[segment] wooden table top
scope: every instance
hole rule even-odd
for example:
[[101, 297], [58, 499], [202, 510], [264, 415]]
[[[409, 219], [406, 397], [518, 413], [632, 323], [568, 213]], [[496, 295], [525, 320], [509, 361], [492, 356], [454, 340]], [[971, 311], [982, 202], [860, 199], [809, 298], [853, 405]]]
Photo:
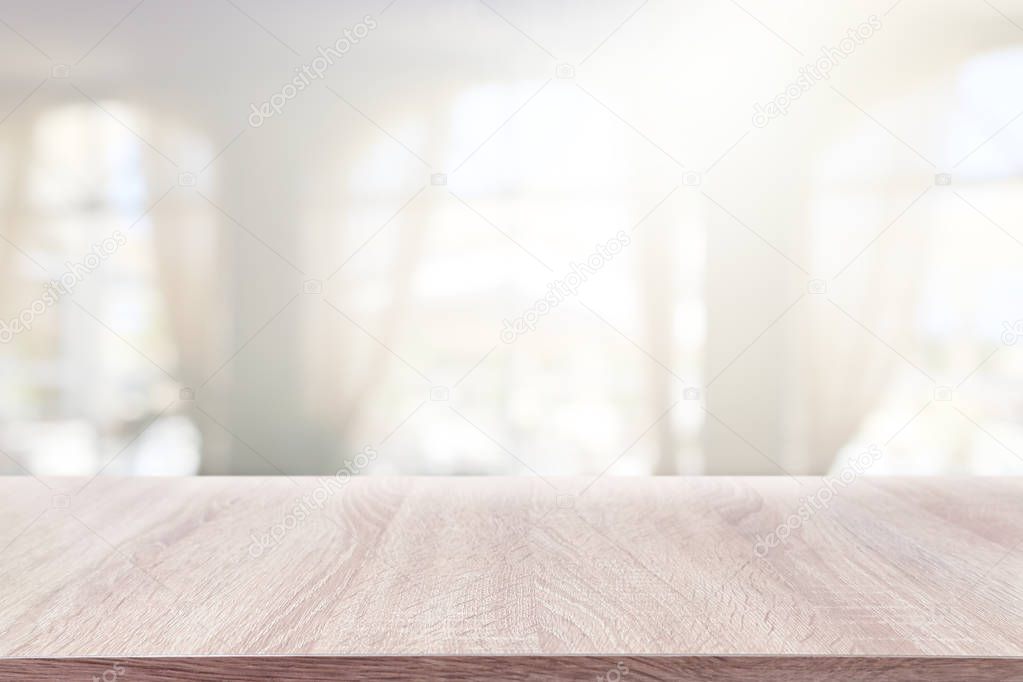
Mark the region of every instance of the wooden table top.
[[[575, 679], [689, 679], [684, 671], [773, 661], [779, 679], [800, 679], [797, 672], [818, 666], [813, 679], [848, 679], [858, 663], [962, 675], [968, 664], [978, 679], [1023, 679], [1023, 479], [860, 478], [851, 482], [789, 477], [603, 478], [591, 486], [581, 479], [493, 478], [272, 478], [260, 477], [42, 479], [0, 478], [0, 620], [0, 678], [47, 679], [72, 661], [100, 674], [116, 665], [150, 672], [197, 666], [187, 677], [140, 676], [136, 679], [261, 679], [242, 675], [245, 664], [279, 665], [279, 679], [311, 679], [314, 666], [357, 662], [387, 680], [384, 667], [411, 655], [447, 671], [515, 662], [524, 680], [575, 675]], [[208, 660], [240, 668], [210, 672]]]

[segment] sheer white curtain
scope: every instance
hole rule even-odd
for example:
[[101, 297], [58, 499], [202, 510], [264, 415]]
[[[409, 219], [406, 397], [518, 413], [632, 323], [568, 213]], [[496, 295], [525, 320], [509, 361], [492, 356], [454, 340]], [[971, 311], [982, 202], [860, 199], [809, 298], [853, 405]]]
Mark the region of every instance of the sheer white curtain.
[[[971, 400], [961, 383], [982, 379], [974, 373], [995, 372], [995, 388], [1011, 376], [1011, 366], [998, 367], [997, 338], [1003, 319], [1015, 319], [993, 279], [1012, 271], [1012, 257], [1020, 248], [1001, 209], [1014, 205], [1007, 180], [1023, 172], [1019, 127], [1015, 127], [1023, 97], [1003, 87], [1023, 73], [1023, 51], [1009, 49], [977, 56], [923, 85], [916, 84], [892, 99], [862, 103], [878, 120], [861, 119], [833, 135], [818, 164], [809, 224], [814, 270], [828, 279], [826, 296], [809, 295], [800, 333], [795, 340], [806, 357], [798, 370], [796, 451], [806, 473], [826, 473], [846, 446], [884, 445], [899, 433], [902, 455], [891, 451], [885, 461], [888, 474], [910, 470], [944, 474], [969, 470], [949, 467], [974, 457], [975, 440], [990, 445], [984, 412], [993, 412], [991, 392]], [[958, 402], [931, 401], [942, 386], [954, 389]], [[956, 304], [955, 288], [976, 297], [965, 309]], [[944, 435], [939, 439], [911, 436], [916, 428]], [[907, 453], [930, 463], [925, 467], [898, 459]], [[956, 409], [966, 413], [983, 428], [979, 429]]]
[[[913, 358], [914, 309], [919, 296], [927, 257], [927, 206], [914, 205], [882, 237], [859, 256], [854, 255], [873, 240], [913, 199], [913, 195], [877, 188], [881, 196], [824, 200], [823, 220], [834, 218], [836, 211], [854, 211], [859, 218], [841, 235], [833, 225], [817, 225], [817, 238], [827, 242], [833, 256], [821, 260], [829, 266], [825, 272], [842, 274], [827, 282], [827, 293], [809, 293], [803, 302], [796, 342], [800, 359], [797, 372], [797, 435], [794, 466], [801, 473], [822, 475], [832, 468], [840, 450], [855, 436], [882, 399], [895, 372], [918, 373]], [[925, 401], [928, 394], [925, 386], [920, 399]], [[926, 376], [918, 378], [926, 385]]]
[[[4, 127], [6, 138], [2, 148], [3, 166], [0, 176], [5, 181], [0, 194], [3, 218], [0, 229], [5, 241], [0, 246], [0, 313], [5, 323], [16, 315], [26, 301], [22, 300], [26, 290], [18, 274], [25, 266], [25, 256], [18, 251], [23, 247], [27, 215], [27, 180], [31, 147], [32, 117], [25, 116], [6, 121]], [[23, 473], [23, 465], [13, 458], [13, 454], [5, 452], [0, 458], [0, 474]], [[16, 360], [10, 352], [11, 344], [0, 363], [7, 366], [4, 371], [9, 378], [17, 372]]]

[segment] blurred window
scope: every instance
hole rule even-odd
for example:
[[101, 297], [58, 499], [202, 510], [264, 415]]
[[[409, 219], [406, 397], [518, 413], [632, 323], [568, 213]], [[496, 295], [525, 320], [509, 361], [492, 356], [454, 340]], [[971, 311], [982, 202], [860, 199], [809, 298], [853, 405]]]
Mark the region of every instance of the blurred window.
[[23, 203], [17, 208], [23, 230], [15, 241], [32, 258], [13, 256], [14, 272], [7, 274], [4, 322], [17, 318], [32, 327], [14, 335], [2, 354], [5, 378], [1, 404], [6, 418], [0, 441], [4, 450], [36, 474], [91, 474], [118, 454], [105, 473], [195, 473], [198, 454], [198, 434], [187, 418], [165, 415], [149, 434], [161, 433], [163, 438], [134, 438], [168, 403], [178, 388], [156, 365], [173, 368], [177, 361], [164, 313], [154, 253], [153, 225], [143, 214], [153, 198], [145, 181], [141, 143], [126, 127], [137, 130], [144, 124], [132, 109], [107, 101], [102, 109], [92, 104], [59, 107], [38, 117], [29, 141]]
[[[482, 147], [498, 123], [536, 92], [539, 82], [486, 84], [454, 98], [448, 121], [429, 135], [413, 129], [395, 131], [400, 140], [436, 140], [424, 157], [450, 173], [439, 186], [432, 184], [341, 272], [353, 316], [375, 330], [385, 329], [389, 306], [402, 305], [392, 348], [442, 387], [439, 396], [457, 384], [459, 412], [428, 395], [420, 381], [396, 362], [360, 428], [368, 440], [391, 431], [405, 414], [427, 401], [387, 444], [376, 471], [448, 473], [529, 473], [504, 447], [543, 475], [597, 473], [628, 449], [613, 474], [650, 474], [662, 449], [680, 471], [699, 471], [698, 433], [704, 417], [698, 409], [675, 409], [666, 418], [666, 430], [647, 429], [682, 393], [683, 385], [631, 343], [637, 343], [692, 384], [700, 382], [705, 321], [703, 289], [705, 251], [703, 225], [696, 204], [679, 191], [651, 212], [669, 192], [678, 170], [663, 168], [664, 158], [611, 116], [594, 115], [594, 103], [576, 88], [549, 86]], [[415, 181], [372, 171], [388, 153], [403, 154], [384, 138], [356, 168], [348, 189], [357, 199], [349, 223], [380, 225], [416, 190]], [[618, 252], [593, 258], [596, 268], [583, 265], [611, 240], [624, 242]], [[554, 281], [573, 287], [543, 303]], [[507, 330], [519, 318], [528, 319], [530, 328], [514, 335]], [[406, 293], [395, 292], [395, 282], [407, 278]], [[413, 231], [400, 225], [416, 225], [418, 245], [410, 246]], [[374, 342], [353, 337], [368, 353]], [[577, 269], [585, 269], [585, 279], [575, 287]], [[653, 376], [664, 385], [663, 395], [654, 387]]]
[[875, 234], [925, 189], [927, 193], [881, 235], [860, 260], [874, 262], [875, 275], [866, 286], [877, 286], [882, 297], [905, 302], [877, 318], [872, 329], [905, 358], [893, 357], [894, 369], [886, 388], [875, 396], [874, 406], [837, 466], [868, 443], [884, 444], [886, 456], [870, 470], [872, 474], [1018, 474], [1023, 472], [1023, 330], [1023, 238], [1018, 219], [1023, 209], [1023, 125], [1004, 125], [1023, 111], [1023, 93], [1004, 88], [1023, 74], [1023, 50], [1011, 49], [980, 56], [965, 64], [954, 77], [890, 103], [882, 117], [893, 129], [913, 133], [920, 111], [945, 111], [941, 126], [933, 131], [929, 151], [936, 159], [951, 160], [946, 168], [938, 168], [929, 190], [918, 160], [910, 158], [915, 174], [885, 155], [893, 141], [869, 121], [832, 151], [814, 213], [819, 263], [839, 263], [828, 255], [829, 248], [849, 248], [858, 226], [869, 225]]

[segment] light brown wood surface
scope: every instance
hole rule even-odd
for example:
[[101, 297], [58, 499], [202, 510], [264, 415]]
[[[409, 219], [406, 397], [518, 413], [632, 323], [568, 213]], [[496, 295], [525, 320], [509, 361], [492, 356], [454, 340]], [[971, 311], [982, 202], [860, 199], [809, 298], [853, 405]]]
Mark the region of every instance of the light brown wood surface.
[[[520, 478], [356, 478], [343, 483], [314, 478], [44, 479], [0, 478], [0, 650], [2, 679], [52, 679], [71, 672], [98, 676], [119, 662], [125, 679], [308, 679], [354, 675], [382, 679], [441, 677], [472, 680], [485, 671], [510, 679], [592, 679], [625, 664], [629, 679], [748, 679], [751, 664], [762, 679], [851, 679], [872, 669], [871, 679], [1023, 679], [1023, 479], [860, 479], [841, 489], [763, 557], [753, 550], [824, 484], [815, 478], [603, 478], [587, 489], [588, 480]], [[252, 539], [286, 525], [278, 542], [255, 546]], [[257, 656], [290, 657], [260, 663]]]

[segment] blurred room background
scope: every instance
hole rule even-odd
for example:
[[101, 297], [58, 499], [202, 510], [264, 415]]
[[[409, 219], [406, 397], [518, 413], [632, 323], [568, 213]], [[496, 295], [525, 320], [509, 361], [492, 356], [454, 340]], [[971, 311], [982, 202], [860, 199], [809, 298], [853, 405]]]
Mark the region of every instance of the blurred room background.
[[1023, 6], [1020, 0], [810, 2], [410, 0], [350, 2], [103, 0], [89, 3], [6, 0], [0, 10], [0, 470], [12, 474], [327, 474], [368, 446], [378, 454], [361, 474], [821, 474], [873, 443], [884, 452], [871, 474], [1020, 474], [1023, 470]]

